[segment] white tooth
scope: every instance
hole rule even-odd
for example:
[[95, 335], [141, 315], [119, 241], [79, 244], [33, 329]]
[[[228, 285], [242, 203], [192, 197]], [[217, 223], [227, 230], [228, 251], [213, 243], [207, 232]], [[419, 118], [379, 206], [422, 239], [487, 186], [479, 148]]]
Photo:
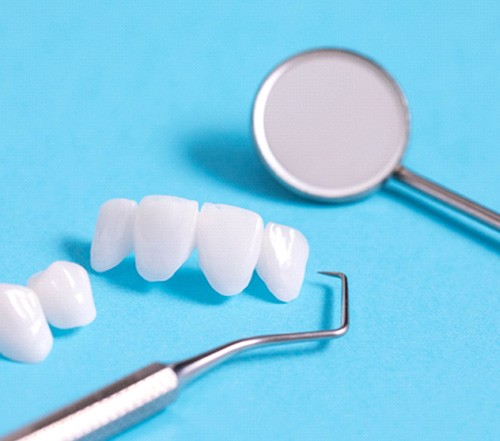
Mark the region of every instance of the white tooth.
[[281, 301], [288, 302], [296, 298], [299, 294], [303, 283], [305, 271], [309, 253], [309, 248], [307, 240], [298, 230], [285, 226], [273, 223], [268, 223], [265, 229], [262, 244], [261, 252], [256, 269], [258, 274], [265, 283], [270, 291]]
[[261, 246], [263, 230], [263, 222], [260, 216], [251, 211], [233, 206], [205, 203], [198, 217], [197, 234], [197, 242], [200, 266], [211, 286], [222, 295], [234, 295], [240, 293], [249, 283], [258, 258]]
[[54, 327], [65, 329], [88, 325], [96, 318], [96, 312], [91, 287], [87, 271], [81, 266], [71, 262], [57, 261], [50, 265], [47, 269], [32, 276], [28, 281], [28, 285], [38, 296], [48, 322]]
[[149, 196], [142, 199], [138, 207], [135, 224], [134, 233], [136, 268], [141, 276], [148, 281], [163, 281], [169, 279], [191, 255], [195, 245], [196, 220], [198, 213], [198, 202], [171, 196]]
[[111, 199], [106, 202], [100, 207], [96, 224], [94, 237], [91, 248], [91, 266], [95, 271], [100, 272], [106, 271], [118, 265], [133, 249], [133, 232], [134, 220], [137, 204], [135, 201], [126, 199]]
[[31, 289], [16, 285], [0, 284], [0, 353], [6, 357], [20, 362], [37, 363], [46, 358], [52, 348], [53, 338], [39, 300], [37, 296]]

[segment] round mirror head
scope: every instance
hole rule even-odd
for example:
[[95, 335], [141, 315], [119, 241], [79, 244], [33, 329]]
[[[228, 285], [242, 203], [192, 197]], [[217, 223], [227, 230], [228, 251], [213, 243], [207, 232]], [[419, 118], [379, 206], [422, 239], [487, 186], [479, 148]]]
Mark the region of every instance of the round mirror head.
[[290, 189], [315, 199], [334, 201], [352, 200], [373, 190], [389, 177], [401, 161], [407, 142], [409, 130], [409, 116], [405, 98], [395, 81], [380, 66], [358, 54], [342, 50], [327, 49], [302, 53], [286, 61], [275, 69], [266, 79], [258, 92], [253, 108], [253, 128], [256, 144], [261, 157], [276, 177]]

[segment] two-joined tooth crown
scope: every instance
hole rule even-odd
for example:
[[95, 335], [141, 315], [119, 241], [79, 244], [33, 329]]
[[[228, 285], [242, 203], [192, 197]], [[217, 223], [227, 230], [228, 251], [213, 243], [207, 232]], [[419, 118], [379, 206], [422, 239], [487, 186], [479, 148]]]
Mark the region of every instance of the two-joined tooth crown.
[[49, 327], [49, 323], [55, 327], [65, 329], [87, 325], [94, 320], [96, 313], [90, 283], [87, 272], [83, 267], [72, 262], [56, 261], [45, 270], [36, 274], [29, 279], [27, 287], [16, 285], [0, 284], [0, 354], [8, 358], [22, 362], [34, 363], [42, 361], [49, 353], [53, 344], [53, 337]]
[[255, 268], [272, 293], [279, 299], [286, 302], [298, 297], [303, 282], [309, 251], [307, 240], [298, 230], [271, 222], [265, 228], [261, 217], [252, 211], [228, 205], [205, 203], [198, 213], [198, 202], [171, 196], [147, 196], [137, 205], [135, 201], [124, 199], [112, 199], [103, 204], [99, 212], [91, 250], [91, 265], [94, 270], [100, 272], [110, 269], [117, 265], [135, 248], [136, 269], [142, 277], [149, 281], [163, 281], [169, 279], [190, 256], [196, 246], [198, 250], [199, 264], [209, 283], [219, 293], [225, 295], [235, 295], [247, 288]]
[[89, 278], [86, 270], [78, 264], [64, 261], [56, 261], [45, 270], [32, 276], [28, 281], [28, 286], [37, 294], [49, 323], [56, 328], [66, 329], [84, 326], [89, 324], [97, 317]]

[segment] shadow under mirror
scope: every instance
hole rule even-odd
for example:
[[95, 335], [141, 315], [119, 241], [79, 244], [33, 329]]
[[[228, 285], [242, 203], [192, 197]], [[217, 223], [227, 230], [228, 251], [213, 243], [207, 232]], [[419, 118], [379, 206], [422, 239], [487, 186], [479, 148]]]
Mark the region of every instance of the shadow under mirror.
[[205, 174], [225, 184], [233, 185], [239, 189], [260, 197], [270, 198], [276, 200], [303, 204], [308, 202], [290, 192], [281, 186], [270, 174], [265, 168], [255, 150], [251, 136], [246, 136], [233, 133], [207, 132], [205, 133], [190, 135], [187, 142], [187, 155], [192, 164]]

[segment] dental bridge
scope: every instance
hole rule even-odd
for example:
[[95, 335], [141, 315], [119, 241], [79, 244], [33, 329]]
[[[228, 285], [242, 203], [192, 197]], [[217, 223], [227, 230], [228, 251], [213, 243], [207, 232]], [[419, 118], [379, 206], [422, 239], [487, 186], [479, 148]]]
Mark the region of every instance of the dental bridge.
[[292, 343], [331, 339], [343, 336], [347, 332], [349, 323], [348, 290], [347, 276], [339, 272], [321, 272], [320, 274], [340, 279], [342, 288], [341, 324], [337, 329], [255, 336], [234, 341], [185, 360], [169, 364], [153, 363], [110, 385], [68, 406], [1, 439], [0, 441], [72, 441], [80, 440], [94, 441], [107, 439], [148, 418], [160, 411], [174, 401], [182, 387], [207, 370], [240, 353], [250, 349], [279, 344]]

